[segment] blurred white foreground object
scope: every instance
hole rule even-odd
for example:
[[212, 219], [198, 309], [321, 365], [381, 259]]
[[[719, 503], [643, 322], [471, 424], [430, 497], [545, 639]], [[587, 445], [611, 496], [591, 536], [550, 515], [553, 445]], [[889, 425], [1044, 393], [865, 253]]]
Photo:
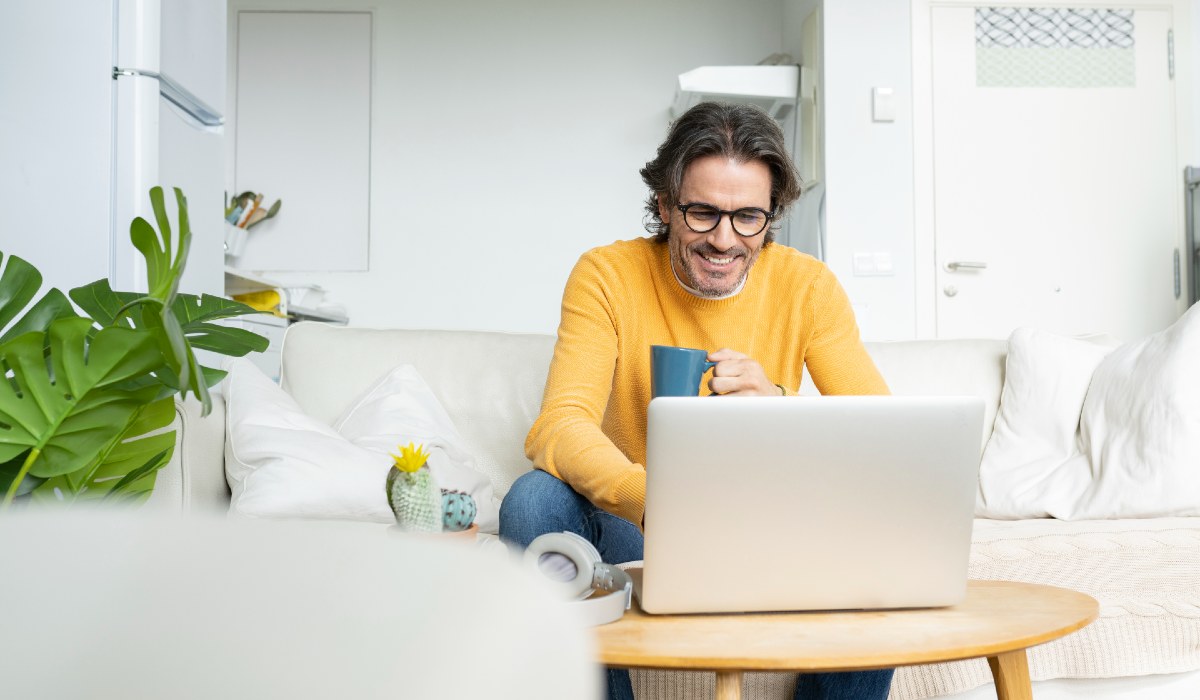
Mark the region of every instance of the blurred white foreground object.
[[152, 518], [148, 514], [86, 511], [0, 515], [0, 549], [4, 561], [0, 584], [4, 621], [0, 628], [0, 670], [6, 697], [71, 698], [429, 698], [599, 698], [602, 687], [590, 631], [561, 606], [547, 587], [500, 548], [485, 550], [469, 545], [391, 536], [386, 528], [364, 524], [317, 522], [250, 522], [218, 518]]

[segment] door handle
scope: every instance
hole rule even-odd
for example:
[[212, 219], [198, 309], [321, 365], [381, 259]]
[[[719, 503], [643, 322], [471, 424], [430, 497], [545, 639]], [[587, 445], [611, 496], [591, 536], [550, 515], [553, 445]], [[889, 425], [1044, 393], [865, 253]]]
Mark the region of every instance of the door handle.
[[945, 264], [945, 270], [952, 272], [962, 269], [981, 270], [988, 268], [987, 262], [952, 261]]

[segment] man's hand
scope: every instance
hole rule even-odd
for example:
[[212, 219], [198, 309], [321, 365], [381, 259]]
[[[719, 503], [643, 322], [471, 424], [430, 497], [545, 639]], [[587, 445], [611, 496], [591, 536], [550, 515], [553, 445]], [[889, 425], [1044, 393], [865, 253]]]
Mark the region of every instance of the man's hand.
[[745, 354], [726, 348], [708, 354], [708, 360], [717, 363], [714, 369], [713, 376], [708, 383], [710, 390], [715, 394], [740, 396], [780, 396], [782, 392], [779, 387], [768, 379], [760, 363]]

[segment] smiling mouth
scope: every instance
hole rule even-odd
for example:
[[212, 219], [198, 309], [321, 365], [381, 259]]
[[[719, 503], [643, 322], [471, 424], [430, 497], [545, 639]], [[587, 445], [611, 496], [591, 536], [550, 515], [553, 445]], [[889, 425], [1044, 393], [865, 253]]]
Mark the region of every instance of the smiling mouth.
[[716, 267], [727, 267], [733, 264], [740, 256], [732, 256], [728, 255], [724, 256], [714, 256], [697, 253], [697, 256], [710, 265]]

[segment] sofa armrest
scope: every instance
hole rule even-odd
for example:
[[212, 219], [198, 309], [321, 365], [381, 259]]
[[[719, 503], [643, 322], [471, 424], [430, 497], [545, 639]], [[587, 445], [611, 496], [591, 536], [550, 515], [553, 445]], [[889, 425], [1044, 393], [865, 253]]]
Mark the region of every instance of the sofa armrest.
[[225, 513], [229, 508], [230, 492], [225, 478], [224, 461], [225, 435], [225, 404], [222, 396], [213, 394], [212, 399], [212, 412], [207, 416], [201, 417], [201, 404], [193, 398], [175, 402], [176, 416], [171, 428], [176, 431], [175, 450], [168, 464], [159, 471], [154, 490], [146, 506], [151, 509], [179, 513], [200, 511]]

